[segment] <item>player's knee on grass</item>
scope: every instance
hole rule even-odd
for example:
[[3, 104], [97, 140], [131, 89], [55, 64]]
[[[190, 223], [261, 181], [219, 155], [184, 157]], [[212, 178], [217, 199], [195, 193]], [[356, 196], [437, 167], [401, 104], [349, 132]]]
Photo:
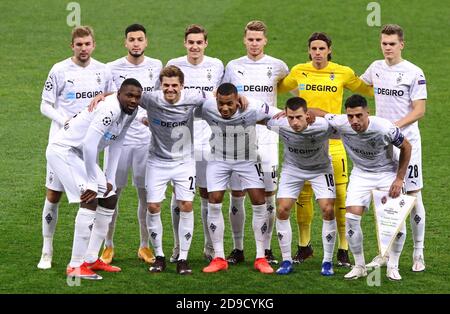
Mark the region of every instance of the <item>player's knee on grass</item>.
[[191, 201], [179, 201], [180, 207], [180, 211], [183, 212], [191, 212], [193, 209], [193, 205]]
[[219, 204], [223, 202], [223, 199], [225, 191], [214, 191], [208, 193], [208, 199], [209, 203], [214, 204]]
[[280, 198], [277, 201], [277, 210], [276, 214], [278, 219], [285, 220], [289, 218], [291, 209], [295, 201], [294, 199]]
[[289, 218], [290, 214], [290, 208], [284, 207], [278, 207], [277, 210], [277, 218], [281, 220], [285, 220]]
[[318, 199], [319, 205], [322, 211], [322, 216], [324, 220], [332, 220], [335, 218], [334, 211], [334, 199]]
[[264, 189], [254, 188], [252, 189], [248, 189], [247, 191], [249, 195], [252, 205], [261, 205], [265, 204], [266, 200], [265, 199], [265, 191]]
[[208, 199], [208, 192], [206, 188], [202, 188], [200, 187], [198, 188], [200, 196], [205, 199]]
[[49, 202], [54, 204], [59, 203], [60, 200], [62, 195], [62, 192], [58, 191], [50, 190], [52, 189], [47, 189], [46, 196], [46, 197]]
[[147, 205], [147, 209], [151, 214], [155, 214], [160, 212], [161, 204], [162, 203], [148, 203]]

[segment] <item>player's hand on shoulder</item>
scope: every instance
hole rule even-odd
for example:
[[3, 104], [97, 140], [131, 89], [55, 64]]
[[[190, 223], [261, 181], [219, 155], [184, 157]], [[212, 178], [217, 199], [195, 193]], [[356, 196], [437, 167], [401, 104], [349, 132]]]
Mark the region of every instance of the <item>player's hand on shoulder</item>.
[[316, 119], [316, 116], [313, 111], [309, 110], [308, 110], [306, 114], [306, 123], [307, 121], [308, 125], [310, 125], [314, 123]]
[[88, 107], [88, 111], [91, 112], [95, 109], [100, 101], [104, 101], [105, 100], [105, 96], [102, 94], [98, 94], [93, 98]]
[[249, 100], [243, 95], [238, 95], [238, 100], [239, 102], [238, 107], [239, 107], [241, 111], [245, 111], [248, 107], [249, 103]]
[[271, 118], [276, 120], [286, 117], [286, 114], [284, 110], [282, 111], [281, 111], [275, 114], [275, 115]]
[[143, 117], [140, 122], [146, 126], [149, 126], [149, 121], [147, 117]]

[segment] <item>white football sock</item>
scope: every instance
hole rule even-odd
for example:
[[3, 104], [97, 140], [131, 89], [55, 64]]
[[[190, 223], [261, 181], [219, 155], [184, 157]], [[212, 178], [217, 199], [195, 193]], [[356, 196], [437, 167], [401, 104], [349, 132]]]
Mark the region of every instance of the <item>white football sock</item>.
[[42, 226], [43, 244], [42, 253], [53, 255], [53, 238], [57, 222], [58, 216], [58, 211], [59, 203], [51, 203], [46, 197], [44, 204], [42, 215]]
[[349, 244], [350, 249], [354, 257], [355, 261], [355, 265], [365, 267], [365, 261], [363, 247], [363, 235], [361, 227], [361, 218], [363, 217], [350, 213], [346, 213], [345, 218], [346, 216], [346, 238]]
[[95, 219], [92, 230], [87, 250], [86, 251], [85, 261], [88, 263], [93, 263], [98, 259], [99, 251], [101, 247], [106, 235], [108, 231], [108, 226], [110, 223], [114, 214], [115, 210], [106, 208], [98, 205], [95, 214]]
[[95, 218], [95, 211], [84, 208], [79, 208], [75, 221], [75, 226], [73, 243], [71, 260], [69, 264], [70, 267], [79, 267], [84, 261], [84, 257], [87, 250], [88, 245]]
[[275, 195], [271, 195], [273, 196], [267, 196], [265, 197], [268, 214], [268, 235], [267, 239], [265, 243], [265, 249], [270, 249], [271, 247], [271, 243], [274, 225], [275, 221], [276, 207], [276, 200]]
[[146, 190], [143, 188], [137, 188], [138, 198], [138, 206], [137, 213], [140, 231], [140, 248], [147, 247], [149, 246], [149, 235], [146, 220], [147, 215], [147, 211]]
[[178, 204], [176, 200], [175, 192], [173, 192], [172, 195], [170, 206], [171, 210], [172, 226], [174, 238], [174, 247], [179, 247], [179, 241], [178, 243], [179, 237], [178, 231], [179, 227], [180, 215], [180, 210]]
[[285, 220], [281, 220], [277, 218], [276, 220], [276, 224], [277, 236], [282, 255], [282, 260], [284, 261], [286, 260], [292, 262], [291, 246], [292, 240], [292, 230], [289, 218]]
[[399, 263], [399, 259], [402, 252], [406, 237], [406, 228], [405, 224], [403, 224], [399, 232], [394, 240], [390, 250], [389, 253], [389, 258], [387, 264], [388, 267], [398, 268]]
[[116, 221], [119, 213], [118, 202], [117, 205], [112, 216], [111, 221], [108, 226], [108, 229], [105, 240], [105, 247], [114, 247], [113, 238], [114, 237]]
[[204, 198], [201, 198], [201, 213], [202, 223], [204, 235], [204, 239], [205, 247], [212, 247], [212, 243], [210, 235], [209, 235], [207, 218], [208, 210], [208, 199]]
[[411, 193], [411, 196], [416, 196], [416, 203], [415, 207], [411, 211], [410, 216], [410, 220], [412, 231], [413, 244], [414, 248], [413, 257], [423, 256], [424, 243], [425, 229], [425, 223], [426, 217], [425, 210], [422, 198], [422, 194], [420, 190], [419, 192], [415, 193]]
[[105, 240], [105, 247], [114, 247], [113, 239], [115, 231], [115, 229], [117, 218], [119, 214], [119, 204], [120, 194], [121, 192], [118, 188], [116, 191], [117, 198], [117, 202], [112, 219], [108, 226], [108, 229], [107, 234]]
[[180, 212], [180, 216], [179, 229], [178, 233], [179, 235], [180, 251], [178, 260], [187, 260], [188, 253], [191, 245], [193, 235], [194, 225], [194, 216], [193, 211], [189, 212]]
[[336, 239], [337, 226], [336, 221], [335, 219], [331, 220], [323, 220], [322, 233], [322, 238], [324, 254], [322, 262], [332, 262], [334, 250]]
[[225, 258], [224, 251], [224, 245], [223, 241], [224, 235], [224, 220], [223, 215], [221, 210], [222, 206], [222, 203], [216, 204], [208, 203], [208, 212], [207, 219], [209, 232], [212, 242], [214, 249], [215, 254], [214, 255], [215, 258], [219, 257], [221, 258]]
[[267, 243], [268, 231], [268, 214], [266, 205], [265, 203], [261, 205], [252, 205], [253, 213], [252, 225], [256, 242], [256, 258], [265, 257], [265, 243]]
[[147, 215], [146, 220], [151, 243], [153, 248], [155, 252], [155, 256], [164, 256], [162, 245], [163, 228], [162, 225], [160, 212], [152, 214], [153, 213], [147, 212]]
[[245, 196], [243, 197], [235, 197], [230, 194], [230, 198], [229, 217], [231, 225], [234, 248], [235, 249], [243, 250], [245, 218], [245, 208], [244, 204], [245, 200]]

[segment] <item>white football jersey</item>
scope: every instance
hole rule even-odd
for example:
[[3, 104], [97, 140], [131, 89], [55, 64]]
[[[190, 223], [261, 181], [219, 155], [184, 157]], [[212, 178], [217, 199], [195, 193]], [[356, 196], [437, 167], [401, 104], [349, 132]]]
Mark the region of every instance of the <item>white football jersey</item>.
[[[113, 80], [117, 89], [119, 89], [124, 80], [128, 78], [132, 78], [136, 79], [141, 83], [144, 93], [154, 91], [162, 68], [162, 61], [148, 57], [145, 57], [143, 62], [137, 65], [130, 63], [125, 56], [107, 64], [107, 66], [110, 70], [112, 74]], [[124, 140], [124, 145], [144, 145], [150, 143], [150, 135], [149, 128], [137, 119], [135, 119], [131, 125]], [[146, 111], [139, 107], [139, 111]], [[140, 112], [138, 116], [142, 115]]]
[[[266, 55], [259, 60], [254, 61], [246, 56], [230, 61], [225, 68], [225, 73], [222, 82], [232, 83], [237, 87], [239, 94], [260, 100], [271, 106], [277, 107], [277, 83], [286, 76], [289, 72], [287, 65], [281, 60]], [[258, 140], [258, 144], [271, 144], [278, 143], [278, 135], [270, 131], [264, 126], [258, 125], [257, 128]]]
[[[86, 107], [97, 94], [108, 92], [113, 92], [117, 90], [113, 83], [112, 76], [106, 65], [92, 58], [88, 66], [82, 67], [76, 64], [69, 58], [54, 65], [50, 71], [42, 93], [42, 100], [52, 103], [57, 111], [63, 116], [69, 119]], [[58, 123], [52, 120], [49, 137], [49, 142], [53, 136], [61, 127]]]
[[217, 100], [214, 98], [209, 98], [203, 105], [201, 112], [202, 118], [210, 125], [212, 132], [212, 137], [210, 141], [211, 147], [211, 151], [214, 160], [250, 160], [257, 161], [256, 126], [256, 122], [270, 118], [280, 110], [259, 100], [248, 98], [249, 104], [246, 110], [242, 111], [238, 109], [234, 115], [228, 119], [223, 119], [217, 107]]
[[174, 104], [168, 103], [164, 98], [163, 91], [159, 90], [154, 92], [143, 94], [141, 101], [141, 106], [147, 110], [150, 130], [152, 132], [150, 149], [149, 150], [149, 157], [161, 162], [187, 162], [193, 160], [193, 141], [192, 137], [193, 125], [193, 112], [195, 108], [202, 105], [206, 98], [205, 93], [199, 90], [182, 90], [180, 100]]
[[[412, 101], [427, 98], [426, 81], [423, 71], [418, 67], [408, 61], [404, 60], [396, 65], [390, 66], [383, 60], [378, 60], [373, 62], [361, 77], [367, 83], [373, 85], [374, 91], [376, 110], [376, 115], [385, 118], [392, 122], [398, 121], [412, 111]], [[420, 135], [417, 121], [401, 129], [407, 139], [419, 139]]]
[[[221, 60], [207, 56], [204, 56], [203, 60], [200, 64], [194, 65], [188, 62], [187, 56], [183, 56], [168, 61], [167, 65], [174, 65], [180, 68], [184, 75], [184, 89], [198, 89], [211, 92], [215, 90], [220, 85], [224, 71], [224, 67]], [[207, 144], [211, 133], [209, 126], [204, 120], [194, 120], [194, 145], [198, 145]]]
[[328, 152], [329, 143], [329, 139], [336, 131], [327, 122], [324, 118], [318, 117], [312, 125], [308, 125], [306, 129], [300, 132], [294, 131], [289, 124], [287, 118], [277, 119], [272, 119], [267, 122], [267, 127], [275, 132], [277, 132], [284, 143], [284, 158], [283, 167], [288, 166], [292, 166], [297, 169], [302, 169], [310, 171], [316, 171], [319, 173], [325, 173], [331, 166], [331, 159]]
[[89, 128], [93, 129], [97, 132], [102, 135], [100, 143], [92, 143], [99, 152], [112, 143], [118, 140], [120, 136], [124, 136], [126, 131], [136, 115], [137, 111], [136, 109], [133, 114], [129, 115], [125, 113], [121, 110], [119, 102], [116, 93], [106, 97], [104, 102], [99, 105], [91, 112], [86, 108], [69, 120], [64, 126], [52, 139], [51, 143], [60, 146], [70, 147], [82, 154], [83, 149], [83, 145], [90, 145], [90, 143], [83, 143]]
[[335, 128], [341, 136], [345, 148], [352, 161], [354, 166], [364, 171], [371, 172], [396, 172], [398, 167], [398, 162], [394, 160], [393, 153], [393, 146], [400, 147], [404, 140], [404, 136], [400, 129], [384, 118], [373, 116], [369, 116], [369, 124], [367, 130], [362, 133], [358, 133], [352, 129], [346, 114], [338, 115], [326, 114], [325, 118], [331, 126]]

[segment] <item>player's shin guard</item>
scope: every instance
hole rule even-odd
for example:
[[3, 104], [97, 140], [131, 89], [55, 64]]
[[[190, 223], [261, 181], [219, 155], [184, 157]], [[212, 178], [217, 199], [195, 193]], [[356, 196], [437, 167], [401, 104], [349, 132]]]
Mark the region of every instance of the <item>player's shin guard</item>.
[[277, 218], [276, 219], [276, 226], [277, 236], [281, 251], [282, 255], [282, 260], [285, 261], [287, 260], [292, 262], [291, 246], [292, 240], [292, 230], [289, 218], [285, 220], [281, 220]]
[[252, 225], [256, 242], [256, 258], [265, 257], [265, 248], [264, 246], [267, 240], [268, 234], [268, 219], [266, 203], [261, 205], [252, 205], [253, 213]]
[[150, 240], [153, 248], [155, 252], [155, 256], [164, 256], [162, 245], [163, 228], [162, 225], [160, 212], [152, 214], [153, 213], [147, 212], [147, 219], [146, 217], [147, 222], [148, 232], [150, 236]]
[[174, 247], [179, 247], [179, 241], [178, 243], [179, 236], [178, 231], [179, 227], [180, 215], [180, 209], [176, 200], [176, 197], [174, 192], [173, 191], [170, 205], [171, 211], [172, 225], [174, 237]]
[[235, 197], [230, 194], [230, 200], [229, 217], [231, 225], [232, 233], [233, 237], [234, 249], [243, 250], [244, 233], [245, 219], [245, 209], [244, 205], [245, 197]]
[[346, 237], [346, 225], [345, 221], [346, 209], [345, 203], [346, 195], [346, 190], [347, 186], [345, 182], [342, 184], [337, 184], [335, 188], [336, 188], [336, 197], [334, 205], [334, 209], [337, 227], [337, 231], [339, 236], [339, 249], [348, 250], [348, 243]]
[[224, 245], [223, 241], [224, 237], [224, 220], [223, 215], [221, 210], [222, 208], [222, 203], [216, 204], [208, 203], [208, 211], [207, 220], [209, 232], [213, 245], [215, 254], [214, 255], [215, 258], [219, 257], [221, 258], [225, 258], [224, 251]]
[[424, 241], [425, 231], [425, 209], [423, 203], [421, 190], [420, 192], [410, 194], [411, 196], [415, 196], [417, 198], [415, 207], [411, 210], [410, 217], [410, 221], [412, 230], [412, 234], [414, 249], [413, 257], [417, 257], [422, 256], [423, 258]]
[[90, 237], [93, 226], [96, 213], [95, 211], [83, 208], [79, 208], [75, 221], [75, 226], [73, 243], [71, 260], [69, 266], [74, 268], [75, 267], [80, 267], [84, 260], [83, 260], [87, 250]]
[[179, 234], [180, 251], [178, 260], [187, 260], [188, 252], [190, 248], [192, 240], [194, 227], [194, 216], [193, 211], [189, 212], [180, 212], [180, 218], [178, 234]]
[[305, 184], [296, 203], [296, 207], [297, 219], [299, 234], [299, 246], [306, 246], [310, 243], [311, 237], [311, 225], [313, 217], [313, 203], [312, 199], [313, 193], [312, 188], [310, 184]]
[[103, 242], [108, 231], [108, 226], [112, 219], [114, 213], [114, 209], [108, 209], [98, 205], [95, 214], [95, 219], [92, 230], [85, 258], [85, 262], [92, 263], [97, 261], [100, 249]]
[[202, 223], [204, 235], [205, 243], [205, 247], [212, 247], [212, 241], [210, 236], [209, 233], [207, 218], [208, 212], [208, 199], [204, 198], [201, 198], [201, 213]]
[[365, 263], [363, 247], [363, 235], [361, 227], [361, 218], [363, 217], [350, 213], [346, 213], [346, 235], [349, 246], [351, 251], [354, 256], [355, 262], [355, 266], [365, 267]]
[[389, 252], [389, 258], [387, 264], [388, 267], [394, 268], [398, 268], [399, 260], [400, 256], [402, 252], [406, 237], [406, 233], [407, 233], [405, 224], [403, 224], [395, 238]]
[[275, 218], [276, 210], [276, 200], [275, 195], [270, 195], [272, 196], [267, 196], [265, 197], [266, 201], [266, 205], [268, 218], [268, 234], [265, 245], [264, 246], [265, 249], [270, 249], [271, 247], [271, 243], [272, 235], [276, 217]]
[[42, 226], [43, 244], [42, 253], [52, 255], [53, 251], [53, 238], [57, 222], [58, 216], [58, 211], [59, 203], [51, 203], [46, 197], [42, 213]]
[[146, 190], [143, 188], [137, 188], [138, 196], [138, 206], [137, 213], [140, 231], [140, 248], [147, 247], [149, 246], [149, 235], [146, 221], [147, 213]]
[[336, 220], [334, 219], [332, 220], [323, 220], [322, 231], [322, 239], [324, 254], [322, 263], [323, 262], [331, 262], [333, 258], [334, 248], [335, 244], [337, 227], [336, 224]]

